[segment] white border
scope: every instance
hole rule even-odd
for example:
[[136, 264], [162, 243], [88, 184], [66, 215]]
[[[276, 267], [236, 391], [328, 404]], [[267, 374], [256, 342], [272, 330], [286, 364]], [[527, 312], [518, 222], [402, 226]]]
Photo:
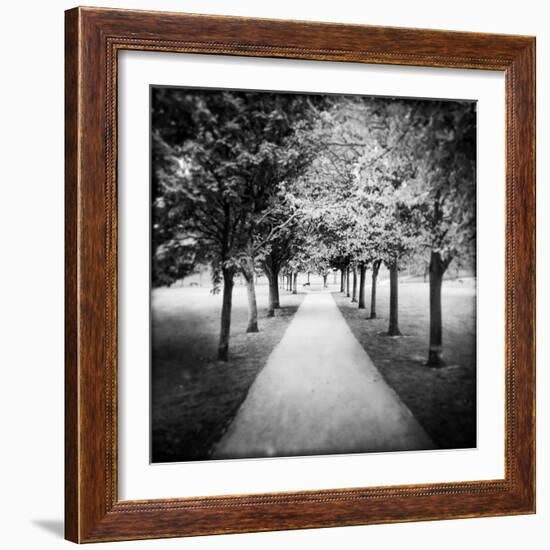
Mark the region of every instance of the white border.
[[[505, 186], [504, 79], [502, 73], [470, 70], [414, 68], [345, 63], [123, 51], [119, 55], [119, 334], [119, 496], [122, 500], [339, 488], [504, 478], [504, 286]], [[201, 462], [157, 465], [149, 463], [149, 89], [150, 84], [404, 96], [478, 99], [478, 448], [473, 450], [441, 451]]]

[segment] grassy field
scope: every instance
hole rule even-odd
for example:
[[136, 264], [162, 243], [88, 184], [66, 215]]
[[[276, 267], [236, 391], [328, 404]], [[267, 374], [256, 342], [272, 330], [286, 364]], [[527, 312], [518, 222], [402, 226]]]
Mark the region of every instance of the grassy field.
[[221, 304], [221, 295], [211, 295], [208, 288], [180, 287], [154, 289], [152, 296], [152, 418], [153, 462], [193, 460], [208, 458], [213, 446], [221, 436], [234, 416], [258, 373], [265, 364], [269, 355], [281, 338], [303, 298], [303, 294], [294, 295], [281, 291], [281, 307], [274, 318], [266, 318], [267, 288], [264, 284], [257, 287], [260, 333], [246, 334], [247, 308], [245, 287], [237, 284], [234, 289], [230, 354], [230, 362], [224, 363], [216, 360]]
[[[389, 337], [384, 334], [388, 329], [389, 285], [385, 282], [379, 283], [377, 310], [380, 319], [367, 320], [369, 303], [367, 298], [367, 310], [361, 310], [341, 293], [332, 294], [356, 338], [360, 341], [385, 379], [390, 384], [437, 444], [442, 448], [470, 448], [476, 446], [476, 359], [475, 288], [472, 280], [461, 282], [444, 281], [442, 301], [443, 317], [444, 359], [448, 365], [441, 369], [432, 369], [425, 366], [428, 349], [429, 321], [429, 285], [421, 282], [399, 282], [399, 323], [403, 337]], [[371, 288], [366, 288], [368, 298]]]
[[[229, 363], [216, 361], [222, 296], [213, 296], [206, 287], [178, 287], [154, 289], [152, 296], [152, 412], [153, 462], [163, 462], [206, 459], [233, 419], [248, 390], [287, 328], [304, 297], [281, 291], [281, 307], [274, 318], [266, 318], [267, 287], [261, 284], [257, 287], [260, 333], [246, 334], [247, 311], [246, 292], [243, 286], [235, 286]], [[476, 445], [475, 293], [472, 282], [445, 282], [443, 297], [445, 369], [431, 369], [425, 366], [428, 344], [428, 284], [403, 280], [400, 284], [399, 307], [401, 337], [392, 338], [385, 335], [388, 323], [389, 288], [385, 280], [379, 284], [377, 309], [380, 319], [367, 321], [368, 310], [360, 310], [332, 285], [333, 296], [356, 338], [360, 341], [385, 379], [407, 405], [435, 442], [442, 448], [468, 448]]]

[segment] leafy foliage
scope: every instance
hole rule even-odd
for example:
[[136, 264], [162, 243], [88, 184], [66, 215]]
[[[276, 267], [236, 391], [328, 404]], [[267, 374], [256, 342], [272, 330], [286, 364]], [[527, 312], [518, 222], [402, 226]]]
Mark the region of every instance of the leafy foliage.
[[250, 282], [252, 272], [262, 268], [273, 283], [279, 273], [314, 272], [327, 276], [328, 270], [385, 263], [389, 266], [427, 266], [430, 255], [436, 254], [444, 271], [453, 260], [471, 264], [475, 257], [476, 112], [474, 102], [453, 102], [366, 97], [154, 88], [152, 96], [152, 203], [153, 285], [166, 285], [186, 276], [206, 263], [211, 265], [215, 292], [223, 278], [230, 280], [240, 270]]

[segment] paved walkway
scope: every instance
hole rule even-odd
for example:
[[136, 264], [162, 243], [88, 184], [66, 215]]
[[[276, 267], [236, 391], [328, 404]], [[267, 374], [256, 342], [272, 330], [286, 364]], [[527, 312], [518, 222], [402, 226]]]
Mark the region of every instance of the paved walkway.
[[436, 447], [409, 410], [385, 382], [369, 357], [352, 333], [329, 292], [307, 294], [280, 342], [270, 356], [266, 365], [252, 385], [235, 418], [215, 449], [212, 458], [225, 458], [283, 456], [361, 452], [430, 449]]

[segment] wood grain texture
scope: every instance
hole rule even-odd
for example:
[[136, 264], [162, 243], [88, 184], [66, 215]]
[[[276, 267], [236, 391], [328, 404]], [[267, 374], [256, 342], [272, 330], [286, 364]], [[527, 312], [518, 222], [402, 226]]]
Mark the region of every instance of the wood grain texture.
[[65, 366], [65, 478], [72, 481], [65, 483], [65, 537], [71, 540], [78, 539], [78, 435], [78, 316], [77, 312], [78, 292], [77, 276], [78, 270], [77, 248], [78, 244], [77, 228], [78, 180], [78, 86], [75, 85], [78, 78], [78, 48], [76, 27], [78, 23], [78, 15], [76, 11], [66, 13], [65, 53], [65, 189]]
[[[66, 11], [66, 416], [66, 538], [76, 542], [86, 542], [426, 520], [531, 513], [535, 510], [535, 340], [535, 39], [531, 37], [379, 27], [86, 8]], [[155, 50], [176, 52], [308, 59], [505, 71], [506, 85], [506, 478], [473, 482], [256, 495], [140, 501], [118, 501], [117, 490], [117, 236], [116, 114], [117, 52], [122, 49]]]

